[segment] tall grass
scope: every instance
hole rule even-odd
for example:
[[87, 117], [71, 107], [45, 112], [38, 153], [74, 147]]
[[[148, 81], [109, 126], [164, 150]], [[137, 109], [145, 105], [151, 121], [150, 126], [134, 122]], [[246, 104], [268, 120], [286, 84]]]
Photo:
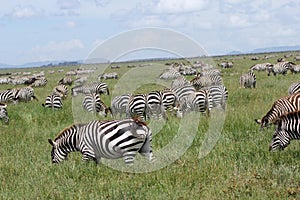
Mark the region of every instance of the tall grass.
[[[175, 161], [159, 170], [148, 173], [127, 173], [112, 169], [103, 164], [97, 165], [92, 162], [82, 162], [80, 153], [71, 153], [68, 159], [59, 165], [52, 165], [50, 158], [51, 145], [47, 143], [48, 138], [54, 138], [62, 129], [74, 123], [73, 116], [72, 100], [69, 96], [64, 102], [64, 109], [57, 111], [44, 109], [41, 105], [63, 74], [47, 74], [48, 68], [44, 69], [49, 82], [45, 88], [36, 88], [35, 92], [40, 101], [36, 102], [22, 103], [8, 106], [10, 121], [9, 126], [1, 125], [0, 130], [1, 143], [0, 148], [0, 194], [2, 199], [142, 199], [230, 199], [234, 198], [245, 199], [276, 199], [299, 198], [300, 186], [299, 159], [300, 153], [298, 141], [293, 141], [283, 152], [269, 152], [268, 148], [274, 128], [259, 131], [259, 127], [253, 119], [262, 117], [268, 110], [276, 99], [287, 94], [288, 86], [293, 82], [299, 81], [299, 75], [273, 76], [267, 77], [265, 72], [257, 73], [257, 89], [241, 89], [238, 85], [238, 79], [241, 74], [247, 71], [250, 66], [259, 61], [251, 61], [248, 56], [245, 60], [235, 56], [226, 59], [234, 59], [234, 68], [223, 70], [223, 80], [229, 92], [229, 99], [226, 111], [226, 119], [220, 137], [211, 152], [203, 158], [199, 160], [199, 153], [207, 131], [209, 119], [200, 116], [200, 125], [191, 145], [183, 155]], [[172, 118], [163, 126], [162, 130], [153, 137], [153, 145], [154, 153], [164, 147], [176, 136], [180, 119]], [[141, 92], [152, 90], [156, 86], [151, 85], [140, 88]], [[127, 69], [125, 64], [120, 69], [124, 74]], [[111, 98], [106, 96], [103, 100], [108, 103]], [[109, 85], [114, 85], [115, 81], [108, 81]], [[3, 85], [0, 90], [10, 87]]]

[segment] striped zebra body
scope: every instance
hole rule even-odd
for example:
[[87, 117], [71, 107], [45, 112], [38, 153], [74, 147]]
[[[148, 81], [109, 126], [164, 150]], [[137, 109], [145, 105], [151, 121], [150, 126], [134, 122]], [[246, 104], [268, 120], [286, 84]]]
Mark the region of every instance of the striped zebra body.
[[94, 82], [94, 83], [83, 85], [73, 87], [71, 91], [72, 91], [72, 96], [76, 96], [78, 94], [87, 94], [94, 93], [101, 94], [105, 94], [109, 95], [109, 91], [108, 86], [106, 83], [102, 82]]
[[162, 103], [162, 92], [160, 91], [151, 91], [153, 92], [149, 92], [146, 97], [147, 107], [147, 114], [149, 117], [150, 118], [158, 119], [160, 120], [166, 118], [166, 112]]
[[42, 104], [43, 107], [55, 109], [61, 109], [63, 107], [62, 98], [59, 96], [54, 94], [50, 94], [52, 95], [47, 96], [45, 100], [45, 104]]
[[54, 94], [61, 97], [62, 99], [66, 99], [68, 95], [68, 87], [66, 85], [60, 84], [56, 86], [53, 88], [53, 94]]
[[122, 94], [124, 95], [120, 95], [113, 98], [111, 102], [111, 107], [112, 113], [114, 117], [117, 117], [118, 113], [120, 118], [121, 118], [123, 114], [126, 114], [126, 110], [129, 100], [131, 96], [131, 94]]
[[130, 98], [126, 109], [127, 117], [138, 117], [143, 121], [147, 120], [146, 119], [147, 108], [147, 104], [146, 95], [142, 94], [135, 94], [137, 95], [132, 95]]
[[274, 66], [270, 63], [258, 63], [260, 64], [256, 64], [250, 67], [250, 70], [253, 71], [266, 71], [267, 69], [268, 68]]
[[180, 87], [186, 85], [190, 85], [189, 81], [183, 76], [179, 76], [181, 77], [178, 77], [172, 81], [171, 86], [171, 88], [175, 88]]
[[34, 90], [33, 88], [29, 86], [29, 87], [20, 88], [16, 88], [12, 89], [14, 92], [14, 98], [18, 101], [28, 102], [34, 99], [35, 100], [37, 100], [36, 96], [34, 94]]
[[288, 95], [300, 92], [300, 82], [295, 83], [291, 84], [288, 90], [288, 94], [290, 94]]
[[13, 90], [9, 89], [8, 90], [2, 91], [0, 93], [0, 102], [5, 103], [14, 102], [14, 95], [15, 97]]
[[34, 87], [45, 87], [47, 85], [48, 81], [45, 77], [44, 77], [37, 79], [29, 86]]
[[280, 62], [275, 64], [271, 67], [269, 67], [267, 71], [268, 71], [268, 75], [269, 77], [272, 72], [275, 77], [278, 74], [286, 75], [289, 69], [290, 70], [293, 66], [294, 64], [291, 62]]
[[167, 80], [171, 80], [176, 78], [182, 76], [177, 70], [173, 68], [170, 68], [168, 69], [161, 74], [159, 78], [162, 79]]
[[169, 112], [173, 113], [174, 109], [177, 105], [177, 98], [173, 91], [169, 89], [165, 89], [161, 91], [162, 99], [162, 105], [165, 111], [164, 112], [170, 111]]
[[290, 69], [293, 74], [295, 74], [300, 73], [300, 64], [296, 64], [292, 66], [291, 69]]
[[221, 85], [223, 81], [222, 80], [221, 76], [217, 75], [211, 75], [201, 76], [199, 75], [190, 81], [190, 83], [197, 91], [202, 89], [203, 88], [208, 87], [214, 85]]
[[197, 92], [196, 91], [194, 87], [189, 85], [184, 85], [186, 86], [176, 87], [178, 88], [173, 88], [171, 89], [172, 91], [176, 96], [177, 102], [179, 103], [183, 102], [185, 98], [189, 95], [195, 93], [193, 92]]
[[179, 117], [183, 117], [186, 113], [193, 111], [200, 112], [209, 116], [209, 114], [213, 106], [213, 102], [212, 97], [209, 92], [210, 91], [205, 89], [193, 93], [188, 96], [183, 103], [182, 102], [177, 112], [177, 116]]
[[108, 112], [111, 112], [111, 109], [108, 107], [106, 105], [101, 99], [99, 94], [93, 93], [89, 94], [86, 94], [83, 101], [82, 105], [84, 109], [88, 111], [88, 112], [97, 113], [102, 116], [105, 117], [107, 116]]
[[54, 163], [60, 163], [65, 159], [70, 152], [80, 151], [82, 155], [82, 160], [88, 160], [92, 159], [98, 164], [102, 158], [115, 159], [123, 158], [127, 165], [133, 164], [136, 154], [139, 153], [144, 156], [147, 156], [150, 162], [154, 159], [151, 143], [152, 141], [152, 135], [151, 131], [147, 125], [140, 121], [132, 119], [126, 119], [124, 120], [98, 121], [92, 121], [86, 124], [74, 125], [63, 130], [55, 140], [48, 139], [49, 143], [53, 146], [51, 153], [52, 161]]
[[209, 69], [201, 71], [199, 74], [201, 76], [221, 76], [221, 71], [218, 69], [212, 68], [214, 69]]
[[240, 77], [239, 82], [241, 88], [255, 88], [256, 86], [256, 75], [251, 71], [250, 71], [246, 74], [244, 74]]
[[220, 107], [221, 108], [224, 110], [225, 110], [227, 101], [228, 99], [228, 91], [224, 85], [218, 85], [214, 86], [210, 86], [208, 89], [209, 92], [212, 98], [212, 101], [213, 107], [218, 108]]
[[298, 111], [299, 112], [290, 113], [286, 115], [281, 116], [275, 123], [276, 127], [269, 149], [270, 151], [275, 150], [277, 149], [282, 150], [289, 145], [291, 140], [299, 140], [300, 138], [300, 112]]
[[0, 120], [4, 120], [2, 121], [7, 124], [9, 123], [9, 119], [7, 109], [7, 105], [3, 103], [0, 103]]
[[267, 113], [261, 120], [254, 120], [258, 123], [261, 124], [261, 128], [268, 126], [273, 123], [282, 116], [292, 112], [296, 112], [296, 111], [300, 110], [300, 93], [296, 93], [291, 95], [280, 98], [273, 103], [272, 107]]
[[71, 77], [69, 76], [67, 76], [58, 81], [58, 84], [66, 85], [70, 85], [68, 86], [72, 85], [73, 81]]

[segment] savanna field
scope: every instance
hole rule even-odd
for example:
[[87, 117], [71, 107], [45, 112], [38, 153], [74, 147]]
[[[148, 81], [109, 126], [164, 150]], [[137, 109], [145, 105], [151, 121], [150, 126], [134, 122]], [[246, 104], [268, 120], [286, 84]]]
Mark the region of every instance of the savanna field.
[[[80, 152], [71, 153], [65, 161], [57, 165], [51, 163], [51, 145], [47, 142], [48, 138], [54, 139], [63, 129], [79, 121], [73, 118], [74, 105], [70, 93], [71, 86], [69, 86], [69, 95], [63, 102], [63, 109], [59, 110], [46, 109], [41, 105], [60, 79], [64, 77], [66, 72], [81, 67], [81, 66], [62, 66], [1, 70], [0, 74], [8, 72], [44, 71], [48, 82], [45, 87], [33, 88], [38, 101], [32, 101], [27, 103], [21, 102], [15, 105], [9, 103], [7, 108], [10, 121], [9, 125], [0, 124], [0, 195], [1, 199], [235, 199], [300, 199], [300, 175], [299, 171], [300, 157], [299, 141], [294, 141], [283, 151], [269, 152], [269, 146], [274, 130], [273, 126], [262, 131], [259, 130], [259, 125], [255, 123], [254, 119], [263, 117], [271, 107], [275, 100], [288, 94], [288, 88], [292, 83], [300, 81], [300, 74], [274, 75], [267, 76], [266, 72], [255, 72], [257, 79], [256, 89], [240, 88], [238, 78], [254, 64], [267, 62], [274, 63], [286, 53], [271, 53], [276, 56], [263, 61], [264, 54], [259, 54], [260, 60], [251, 60], [252, 55], [226, 56], [211, 58], [215, 66], [222, 70], [222, 77], [229, 94], [226, 110], [226, 116], [222, 131], [215, 145], [208, 155], [199, 160], [199, 152], [204, 140], [208, 127], [208, 118], [201, 116], [197, 133], [191, 145], [183, 155], [170, 164], [159, 170], [146, 173], [131, 173], [115, 170], [103, 164], [97, 165], [93, 162], [82, 162]], [[165, 146], [176, 136], [180, 119], [171, 116], [160, 132], [154, 135], [152, 143], [154, 153]], [[108, 72], [115, 71], [121, 76], [130, 70], [127, 65], [136, 65], [148, 63], [119, 63], [120, 69], [107, 68]], [[162, 88], [159, 84], [141, 84], [141, 88], [136, 88], [136, 92], [143, 93]], [[186, 60], [151, 61], [150, 68], [156, 65], [164, 66], [165, 62], [186, 62]], [[217, 65], [224, 61], [233, 61], [233, 68], [223, 69]], [[293, 57], [300, 52], [287, 52], [293, 55], [285, 60], [300, 64]], [[111, 95], [100, 96], [106, 104], [110, 105]], [[111, 89], [119, 80], [105, 80]], [[0, 91], [10, 88], [20, 86], [0, 85]], [[189, 60], [194, 61], [209, 58], [194, 58]], [[101, 66], [94, 64], [90, 66], [82, 66], [88, 68]], [[47, 72], [54, 69], [53, 75]], [[56, 72], [64, 68], [64, 72]], [[192, 80], [192, 75], [186, 78]]]

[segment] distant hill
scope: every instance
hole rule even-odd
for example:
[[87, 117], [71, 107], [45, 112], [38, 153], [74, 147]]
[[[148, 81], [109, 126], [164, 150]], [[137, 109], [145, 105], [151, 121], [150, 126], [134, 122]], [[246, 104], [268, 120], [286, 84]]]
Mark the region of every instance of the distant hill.
[[300, 50], [300, 45], [295, 45], [297, 46], [285, 46], [271, 47], [261, 48], [255, 49], [249, 53], [258, 53], [273, 52], [280, 52], [291, 51], [295, 51]]

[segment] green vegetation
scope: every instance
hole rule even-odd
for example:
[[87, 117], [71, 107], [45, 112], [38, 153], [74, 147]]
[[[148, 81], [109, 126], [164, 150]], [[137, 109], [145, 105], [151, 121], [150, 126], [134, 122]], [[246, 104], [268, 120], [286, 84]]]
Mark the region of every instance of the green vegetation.
[[[268, 148], [273, 134], [273, 127], [259, 132], [259, 126], [254, 122], [254, 118], [261, 118], [270, 108], [272, 104], [277, 98], [287, 95], [287, 90], [290, 84], [299, 80], [299, 74], [291, 74], [268, 77], [265, 72], [255, 72], [257, 77], [257, 89], [243, 89], [239, 88], [238, 80], [241, 74], [247, 72], [249, 67], [256, 63], [268, 62], [275, 63], [278, 56], [267, 60], [252, 61], [249, 56], [213, 57], [216, 64], [224, 60], [233, 61], [235, 67], [222, 70], [224, 83], [229, 92], [229, 98], [226, 114], [226, 119], [221, 136], [211, 152], [202, 159], [198, 158], [199, 150], [202, 144], [207, 128], [207, 119], [201, 116], [200, 125], [196, 136], [186, 153], [173, 163], [160, 170], [148, 173], [125, 173], [109, 168], [103, 164], [97, 165], [92, 162], [82, 162], [80, 153], [71, 153], [66, 161], [58, 165], [52, 165], [50, 157], [51, 146], [47, 141], [48, 137], [53, 139], [60, 131], [74, 123], [72, 109], [72, 99], [70, 95], [64, 102], [64, 109], [57, 111], [44, 109], [41, 105], [46, 97], [66, 72], [77, 67], [64, 67], [64, 73], [49, 74], [48, 70], [57, 70], [63, 67], [24, 69], [15, 69], [7, 71], [44, 71], [49, 82], [45, 88], [35, 88], [35, 92], [39, 102], [20, 103], [16, 105], [7, 105], [11, 124], [7, 126], [0, 124], [0, 193], [1, 199], [234, 199], [275, 199], [300, 198], [300, 183], [299, 162], [300, 150], [298, 141], [293, 141], [283, 152], [269, 152]], [[166, 124], [160, 133], [153, 137], [153, 145], [154, 151], [161, 148], [171, 141], [176, 133], [179, 119], [171, 118]], [[116, 71], [122, 74], [129, 70], [126, 63], [121, 63], [121, 68], [107, 71]], [[157, 86], [152, 84], [141, 87], [139, 92], [145, 92]], [[112, 87], [118, 81], [110, 79], [107, 83]], [[0, 91], [11, 87], [11, 85], [0, 85]], [[111, 97], [104, 96], [104, 100], [107, 104]], [[280, 57], [284, 54], [275, 53]]]

